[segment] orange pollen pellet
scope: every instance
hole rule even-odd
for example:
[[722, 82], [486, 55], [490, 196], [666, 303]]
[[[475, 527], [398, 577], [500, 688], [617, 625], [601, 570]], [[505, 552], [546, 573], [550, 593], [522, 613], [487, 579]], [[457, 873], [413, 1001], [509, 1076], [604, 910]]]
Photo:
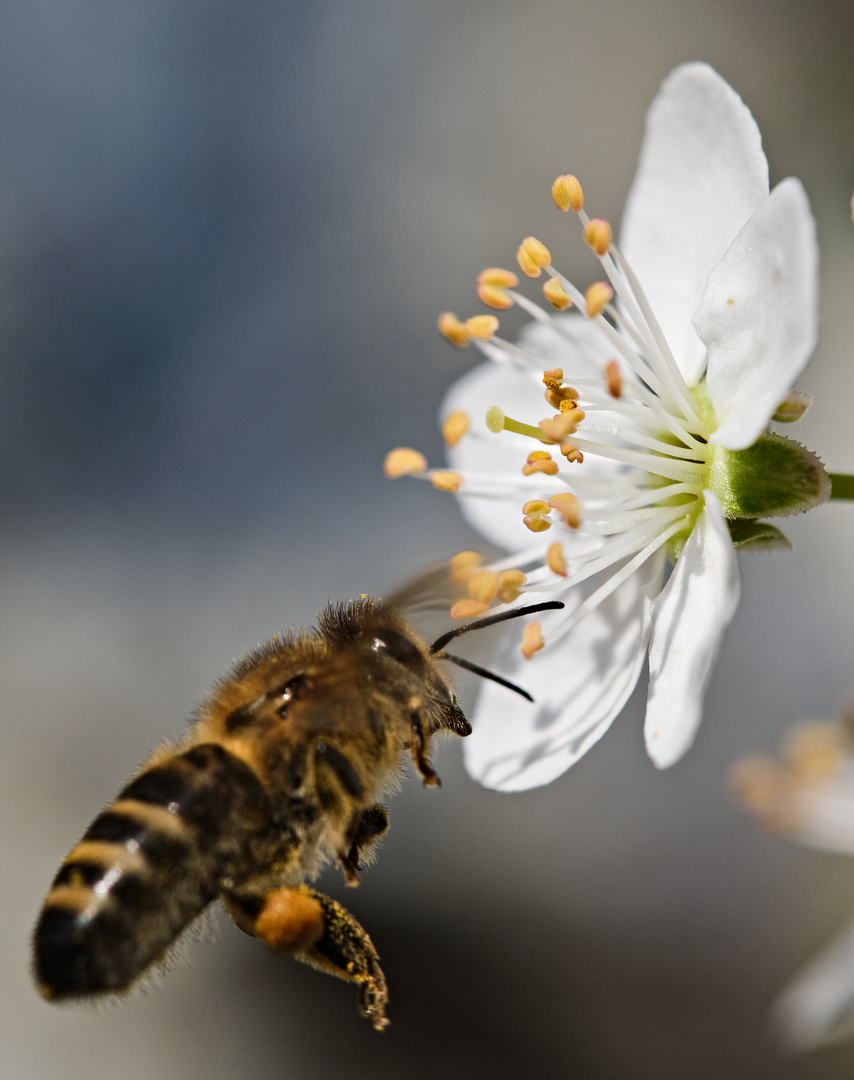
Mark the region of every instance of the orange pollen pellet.
[[455, 411], [447, 416], [443, 422], [441, 430], [447, 447], [453, 447], [457, 445], [461, 439], [468, 431], [470, 427], [470, 420], [467, 414], [462, 411]]
[[599, 257], [603, 257], [608, 252], [612, 239], [612, 230], [608, 221], [600, 218], [593, 218], [586, 225], [584, 231], [585, 240]]
[[565, 174], [557, 177], [552, 186], [552, 196], [556, 206], [563, 212], [568, 212], [569, 208], [578, 213], [583, 207], [583, 192], [580, 182], [573, 174]]
[[470, 598], [488, 605], [495, 599], [498, 589], [497, 573], [486, 569], [481, 569], [472, 574], [467, 583], [467, 590]]
[[543, 648], [545, 643], [542, 634], [539, 622], [535, 621], [525, 627], [523, 642], [521, 649], [522, 655], [527, 659], [531, 659], [532, 656]]
[[484, 269], [478, 276], [477, 284], [484, 284], [503, 289], [516, 287], [519, 282], [518, 276], [511, 271], [501, 268], [492, 267]]
[[444, 337], [457, 347], [463, 348], [469, 345], [470, 334], [464, 323], [460, 321], [454, 313], [446, 311], [441, 313], [438, 319], [438, 328]]
[[489, 606], [488, 604], [472, 599], [462, 599], [454, 603], [450, 610], [450, 618], [454, 620], [474, 618], [483, 614], [488, 610]]
[[614, 294], [611, 286], [607, 282], [599, 281], [590, 285], [586, 291], [585, 295], [586, 303], [586, 311], [589, 318], [593, 318], [599, 315], [605, 307], [612, 299]]
[[472, 575], [482, 562], [482, 557], [478, 552], [471, 550], [463, 550], [449, 560], [449, 570], [452, 581], [458, 585], [464, 584]]
[[436, 489], [453, 493], [457, 493], [464, 479], [460, 474], [449, 470], [437, 470], [432, 473], [430, 478], [432, 484]]
[[472, 317], [466, 321], [465, 325], [470, 335], [481, 340], [490, 340], [499, 327], [499, 321], [495, 316], [487, 315], [481, 315]]
[[548, 567], [557, 575], [563, 577], [567, 577], [567, 571], [565, 558], [562, 545], [557, 542], [550, 545], [547, 551], [546, 559]]
[[479, 282], [476, 289], [478, 297], [485, 305], [497, 310], [505, 310], [511, 307], [514, 302], [512, 298], [505, 290], [487, 283], [481, 283]]
[[579, 499], [571, 493], [565, 492], [551, 497], [548, 501], [548, 506], [557, 512], [565, 523], [571, 528], [575, 529], [579, 527], [581, 519]]
[[571, 301], [564, 289], [559, 278], [555, 276], [543, 284], [543, 292], [546, 298], [556, 310], [561, 311], [568, 309], [571, 305]]
[[517, 599], [520, 594], [521, 586], [524, 585], [527, 579], [525, 574], [518, 570], [512, 569], [501, 571], [498, 575], [498, 599], [503, 603], [509, 603]]
[[384, 475], [389, 478], [397, 478], [401, 476], [415, 474], [426, 471], [427, 467], [426, 457], [418, 451], [407, 447], [400, 447], [394, 449], [387, 454], [384, 463]]
[[619, 364], [616, 359], [611, 359], [606, 363], [605, 368], [607, 383], [607, 388], [610, 395], [615, 398], [620, 398], [622, 395], [622, 375], [620, 371]]

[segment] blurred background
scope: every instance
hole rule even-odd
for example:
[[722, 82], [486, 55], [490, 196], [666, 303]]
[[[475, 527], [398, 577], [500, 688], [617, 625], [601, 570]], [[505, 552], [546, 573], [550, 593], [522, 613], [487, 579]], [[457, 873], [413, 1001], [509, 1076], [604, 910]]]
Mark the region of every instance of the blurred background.
[[744, 598], [713, 678], [699, 740], [682, 765], [658, 775], [642, 751], [643, 683], [605, 740], [551, 788], [509, 797], [480, 790], [463, 774], [458, 744], [439, 752], [440, 793], [410, 781], [392, 805], [392, 827], [379, 861], [346, 896], [336, 871], [322, 881], [372, 932], [391, 983], [393, 1029], [381, 1037], [357, 1016], [353, 989], [272, 954], [226, 925], [151, 989], [115, 1006], [52, 1008], [39, 999], [28, 976], [28, 937], [50, 877], [90, 820], [158, 741], [179, 733], [194, 704], [231, 660], [276, 631], [307, 623], [328, 598], [380, 593], [473, 542], [452, 500], [425, 485], [381, 478], [384, 451], [403, 443], [442, 459], [435, 418], [445, 387], [471, 363], [435, 333], [438, 310], [476, 311], [472, 279], [483, 265], [509, 263], [522, 236], [540, 235], [581, 285], [596, 274], [548, 195], [555, 174], [577, 172], [592, 210], [617, 222], [633, 173], [646, 109], [667, 71], [688, 58], [709, 60], [744, 97], [761, 126], [773, 180], [802, 177], [818, 220], [823, 272], [823, 344], [801, 385], [816, 398], [797, 435], [837, 470], [854, 471], [853, 366], [854, 8], [846, 2], [711, 0], [469, 2], [465, 0], [147, 0], [29, 0], [4, 4], [0, 16], [0, 683], [3, 690], [0, 1056], [5, 1076], [78, 1078], [487, 1078], [564, 1075], [582, 1078], [843, 1078], [854, 1070], [854, 1044], [787, 1059], [768, 1032], [766, 1011], [781, 985], [854, 913], [854, 861], [806, 851], [761, 834], [728, 800], [723, 777], [737, 754], [771, 748], [798, 718], [829, 716], [852, 683], [854, 508], [832, 505], [787, 525], [795, 552], [743, 558]]

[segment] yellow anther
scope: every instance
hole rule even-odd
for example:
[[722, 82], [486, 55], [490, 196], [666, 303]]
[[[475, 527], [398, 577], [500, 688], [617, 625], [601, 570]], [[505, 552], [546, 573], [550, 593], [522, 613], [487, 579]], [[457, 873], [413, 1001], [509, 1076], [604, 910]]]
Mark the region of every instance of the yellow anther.
[[549, 513], [550, 509], [548, 503], [542, 500], [529, 500], [523, 505], [522, 509], [523, 515], [545, 515]]
[[567, 577], [567, 570], [565, 558], [562, 545], [557, 542], [550, 545], [547, 550], [546, 560], [549, 567], [556, 575], [563, 577]]
[[545, 397], [548, 403], [555, 409], [562, 409], [565, 403], [569, 403], [571, 407], [577, 406], [578, 391], [572, 387], [561, 385], [564, 373], [562, 369], [558, 368], [551, 371], [544, 371], [543, 376], [543, 382], [546, 387]]
[[561, 311], [565, 310], [571, 306], [571, 301], [564, 289], [559, 278], [556, 275], [543, 284], [543, 292], [546, 298], [553, 306], [556, 310]]
[[584, 459], [583, 454], [576, 445], [570, 442], [565, 442], [560, 445], [559, 449], [562, 455], [567, 458], [568, 462], [573, 463], [582, 463]]
[[457, 347], [463, 348], [469, 345], [470, 334], [465, 324], [452, 312], [445, 311], [441, 313], [438, 319], [438, 328], [444, 337]]
[[600, 314], [606, 305], [610, 302], [613, 297], [613, 290], [607, 282], [599, 281], [590, 285], [586, 291], [585, 295], [586, 301], [586, 311], [589, 318], [593, 318]]
[[523, 273], [530, 278], [537, 278], [541, 276], [542, 270], [530, 256], [524, 244], [521, 244], [517, 250], [517, 261]]
[[568, 411], [562, 411], [553, 418], [547, 418], [540, 422], [538, 426], [543, 441], [558, 444], [563, 443], [568, 435], [574, 433], [577, 428], [577, 421], [576, 414], [580, 412], [583, 418], [583, 411], [570, 408]]
[[449, 570], [452, 581], [458, 585], [464, 584], [472, 575], [481, 564], [482, 558], [478, 552], [471, 550], [463, 550], [451, 558], [449, 562]]
[[455, 411], [447, 416], [442, 424], [442, 433], [447, 446], [452, 447], [456, 446], [470, 428], [470, 421], [468, 415], [462, 411]]
[[470, 318], [466, 321], [465, 325], [470, 335], [481, 340], [489, 340], [499, 328], [499, 321], [495, 316], [487, 315], [481, 315]]
[[550, 453], [538, 451], [529, 455], [526, 464], [522, 469], [523, 475], [531, 475], [535, 473], [542, 473], [546, 475], [556, 475], [559, 470], [557, 463], [552, 460]]
[[537, 515], [527, 515], [523, 517], [523, 524], [531, 531], [535, 533], [546, 531], [551, 527], [551, 523], [547, 518]]
[[536, 238], [532, 236], [528, 236], [522, 243], [522, 245], [532, 262], [541, 269], [547, 268], [551, 263], [551, 255], [549, 249]]
[[524, 632], [523, 643], [520, 650], [525, 659], [530, 659], [537, 652], [543, 648], [545, 643], [542, 634], [539, 622], [535, 621], [527, 625]]
[[611, 359], [606, 363], [605, 368], [607, 383], [607, 388], [610, 395], [615, 398], [620, 398], [622, 395], [622, 376], [617, 359]]
[[432, 473], [430, 477], [432, 485], [438, 490], [456, 493], [459, 489], [463, 482], [463, 477], [458, 473], [447, 470], [437, 470]]
[[579, 180], [573, 175], [568, 174], [557, 177], [552, 186], [552, 195], [557, 208], [566, 213], [570, 208], [576, 212], [580, 211], [583, 207], [583, 192]]
[[484, 282], [478, 282], [476, 291], [479, 299], [487, 306], [497, 310], [505, 310], [512, 306], [514, 301], [506, 290]]
[[552, 388], [560, 387], [564, 377], [564, 372], [562, 368], [556, 368], [552, 370], [545, 370], [543, 373], [543, 382], [547, 387]]
[[578, 528], [581, 520], [580, 503], [576, 496], [568, 492], [563, 492], [551, 497], [548, 501], [549, 508], [554, 510], [570, 528]]
[[450, 618], [454, 620], [474, 618], [483, 614], [488, 610], [489, 606], [488, 604], [472, 599], [462, 599], [454, 603], [450, 610]]
[[518, 285], [519, 281], [518, 276], [511, 271], [501, 268], [491, 267], [483, 270], [478, 276], [476, 283], [489, 285], [501, 289], [512, 288]]
[[498, 575], [498, 599], [503, 603], [509, 603], [517, 599], [520, 594], [521, 588], [525, 583], [527, 579], [525, 574], [518, 570], [512, 569], [501, 571]]
[[808, 783], [834, 773], [847, 756], [850, 748], [846, 733], [840, 724], [833, 722], [818, 722], [800, 725], [789, 732], [784, 744], [784, 755], [790, 771], [799, 781]]
[[728, 786], [745, 808], [752, 812], [765, 827], [777, 831], [787, 831], [794, 826], [793, 784], [783, 769], [772, 759], [756, 755], [742, 758], [733, 765], [728, 776]]
[[467, 590], [470, 598], [488, 606], [496, 597], [498, 589], [497, 573], [486, 569], [477, 570], [467, 581]]
[[389, 478], [395, 478], [405, 475], [421, 473], [427, 470], [427, 461], [423, 454], [416, 450], [406, 447], [400, 447], [394, 449], [387, 454], [384, 463], [384, 475]]
[[571, 400], [561, 400], [560, 407], [560, 413], [563, 418], [570, 418], [575, 425], [580, 424], [584, 419], [586, 415], [584, 411], [576, 406], [578, 405]]
[[608, 252], [612, 239], [612, 230], [608, 221], [600, 218], [594, 218], [589, 220], [584, 229], [585, 240], [600, 258]]

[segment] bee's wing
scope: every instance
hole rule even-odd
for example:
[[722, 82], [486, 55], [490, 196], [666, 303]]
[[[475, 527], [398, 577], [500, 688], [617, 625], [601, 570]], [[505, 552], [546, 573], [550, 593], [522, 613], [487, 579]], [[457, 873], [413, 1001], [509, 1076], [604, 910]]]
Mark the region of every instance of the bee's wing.
[[413, 616], [417, 614], [443, 612], [447, 618], [447, 611], [460, 594], [459, 588], [453, 584], [447, 564], [426, 571], [408, 580], [395, 590], [386, 600], [389, 605], [405, 615]]

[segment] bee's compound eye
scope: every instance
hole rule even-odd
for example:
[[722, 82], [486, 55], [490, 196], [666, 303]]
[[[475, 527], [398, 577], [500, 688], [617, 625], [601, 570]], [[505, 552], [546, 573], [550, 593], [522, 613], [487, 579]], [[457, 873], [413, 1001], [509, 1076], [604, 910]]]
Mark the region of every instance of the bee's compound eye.
[[418, 648], [408, 637], [396, 630], [388, 628], [379, 630], [374, 633], [371, 643], [371, 649], [378, 653], [384, 653], [393, 659], [403, 664], [410, 664], [423, 660], [423, 656]]
[[289, 704], [301, 696], [309, 688], [309, 680], [307, 675], [302, 671], [293, 676], [272, 695], [280, 702], [279, 716], [285, 718]]

